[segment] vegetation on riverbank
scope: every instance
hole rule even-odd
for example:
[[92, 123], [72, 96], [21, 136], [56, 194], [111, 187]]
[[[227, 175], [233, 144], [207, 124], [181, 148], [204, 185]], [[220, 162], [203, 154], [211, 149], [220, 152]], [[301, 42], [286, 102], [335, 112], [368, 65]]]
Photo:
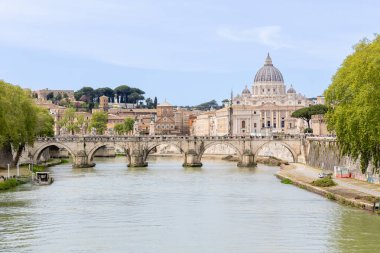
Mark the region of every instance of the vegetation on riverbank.
[[299, 176], [292, 171], [296, 168], [295, 165], [282, 165], [281, 170], [276, 173], [276, 177], [280, 179], [282, 183], [283, 182], [292, 182], [292, 185], [315, 193], [320, 195], [330, 200], [335, 201], [341, 204], [374, 212], [374, 203], [379, 201], [380, 199], [374, 196], [358, 191], [338, 185], [329, 177], [312, 181], [308, 181], [308, 179], [302, 176], [302, 172]]
[[281, 178], [281, 183], [286, 184], [293, 184], [293, 181], [288, 178], [283, 178], [282, 180]]
[[313, 186], [322, 187], [329, 187], [337, 185], [332, 179], [331, 177], [327, 177], [323, 178], [316, 180], [311, 183]]
[[7, 190], [17, 186], [21, 184], [23, 184], [23, 182], [19, 180], [15, 179], [11, 178], [13, 179], [9, 179], [3, 182], [0, 182], [0, 191]]
[[32, 145], [38, 136], [51, 136], [54, 134], [53, 127], [54, 121], [53, 117], [49, 114], [48, 110], [37, 107], [32, 99], [31, 91], [27, 91], [18, 86], [13, 85], [0, 80], [0, 153], [2, 154], [2, 158], [0, 161], [0, 167], [6, 168], [9, 163], [13, 168], [17, 164], [25, 146]]
[[336, 134], [341, 153], [349, 156], [354, 159], [359, 159], [360, 161], [362, 172], [365, 173], [368, 167], [380, 168], [380, 127], [379, 129], [380, 115], [379, 105], [380, 91], [379, 87], [380, 79], [380, 66], [379, 62], [380, 52], [380, 35], [375, 35], [374, 40], [365, 39], [361, 40], [354, 48], [355, 51], [346, 58], [332, 79], [332, 83], [324, 93], [326, 102], [330, 107], [326, 115], [326, 119], [329, 130]]
[[33, 171], [34, 173], [39, 172], [44, 172], [46, 170], [46, 166], [42, 165], [34, 165], [33, 167]]

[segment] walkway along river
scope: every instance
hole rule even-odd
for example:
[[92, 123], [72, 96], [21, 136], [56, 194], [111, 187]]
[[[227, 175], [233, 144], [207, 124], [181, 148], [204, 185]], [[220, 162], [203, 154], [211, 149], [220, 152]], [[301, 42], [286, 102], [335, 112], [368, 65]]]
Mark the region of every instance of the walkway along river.
[[49, 169], [55, 176], [55, 183], [46, 187], [23, 185], [14, 190], [0, 194], [0, 252], [163, 252], [167, 253], [190, 252], [235, 252], [378, 252], [380, 247], [380, 216], [337, 204], [322, 197], [290, 185], [281, 184], [274, 174], [279, 168], [260, 165], [255, 169], [238, 168], [235, 163], [216, 160], [204, 160], [203, 168], [187, 169], [182, 168], [182, 159], [153, 157], [149, 161], [149, 167], [142, 170], [127, 168], [123, 157], [108, 159], [96, 159], [97, 167], [86, 169], [72, 169], [70, 164], [59, 165]]

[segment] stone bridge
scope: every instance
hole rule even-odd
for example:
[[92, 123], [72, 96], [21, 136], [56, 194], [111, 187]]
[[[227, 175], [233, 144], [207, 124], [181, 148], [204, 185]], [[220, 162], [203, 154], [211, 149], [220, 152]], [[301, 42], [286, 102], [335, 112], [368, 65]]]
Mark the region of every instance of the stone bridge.
[[37, 164], [42, 153], [50, 147], [56, 147], [66, 149], [73, 159], [73, 167], [94, 167], [93, 158], [96, 151], [104, 147], [112, 147], [124, 150], [129, 162], [128, 166], [133, 167], [144, 167], [148, 165], [146, 161], [148, 155], [154, 148], [162, 144], [175, 146], [180, 150], [184, 157], [183, 167], [198, 167], [202, 166], [201, 160], [204, 153], [207, 149], [214, 145], [223, 144], [227, 145], [235, 150], [239, 158], [238, 166], [249, 167], [255, 165], [255, 155], [268, 144], [274, 144], [284, 146], [290, 152], [294, 162], [297, 162], [303, 155], [303, 137], [298, 135], [286, 135], [284, 136], [226, 136], [222, 137], [212, 136], [111, 136], [61, 136], [45, 138], [38, 138], [34, 145], [25, 149], [23, 156], [25, 160], [32, 161]]

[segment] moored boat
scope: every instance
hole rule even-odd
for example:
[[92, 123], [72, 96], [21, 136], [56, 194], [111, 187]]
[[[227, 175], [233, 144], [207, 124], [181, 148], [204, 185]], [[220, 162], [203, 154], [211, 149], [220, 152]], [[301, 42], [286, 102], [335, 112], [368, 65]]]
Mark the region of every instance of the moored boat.
[[37, 172], [33, 181], [35, 184], [40, 185], [48, 185], [52, 184], [54, 180], [53, 177], [50, 176], [49, 172]]

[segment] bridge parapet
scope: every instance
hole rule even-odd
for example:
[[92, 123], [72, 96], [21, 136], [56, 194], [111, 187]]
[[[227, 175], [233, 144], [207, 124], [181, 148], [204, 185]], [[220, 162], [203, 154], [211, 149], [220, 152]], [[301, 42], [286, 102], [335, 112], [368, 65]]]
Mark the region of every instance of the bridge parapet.
[[[302, 135], [282, 135], [260, 136], [167, 136], [163, 135], [151, 136], [116, 136], [118, 135], [110, 136], [83, 136], [71, 135], [69, 136], [41, 137], [37, 138], [37, 142], [78, 142], [82, 141], [91, 142], [106, 142], [139, 141], [145, 141], [143, 142], [152, 141], [174, 141], [187, 140], [194, 141], [201, 140], [215, 140], [219, 141], [242, 140], [248, 141], [253, 140], [296, 140], [304, 138]], [[311, 136], [307, 138], [312, 138]]]

